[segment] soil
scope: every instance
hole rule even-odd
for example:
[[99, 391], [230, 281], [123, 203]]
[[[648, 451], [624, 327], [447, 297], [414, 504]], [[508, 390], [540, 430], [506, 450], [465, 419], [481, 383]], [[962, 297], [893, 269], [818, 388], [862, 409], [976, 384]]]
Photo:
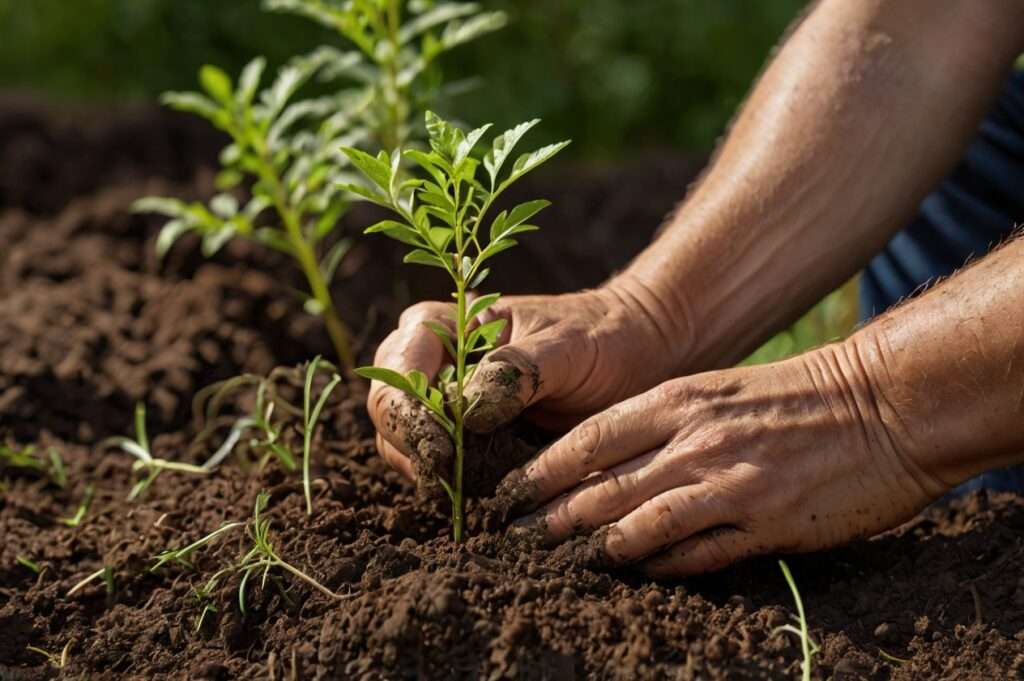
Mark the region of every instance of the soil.
[[[208, 477], [166, 472], [138, 502], [125, 501], [133, 480], [129, 456], [100, 446], [103, 437], [130, 433], [133, 404], [144, 399], [156, 455], [200, 463], [212, 445], [194, 446], [189, 401], [198, 388], [229, 376], [294, 365], [328, 349], [322, 332], [287, 291], [296, 282], [287, 263], [239, 242], [209, 262], [184, 242], [161, 264], [152, 255], [158, 220], [129, 214], [130, 200], [156, 191], [197, 197], [210, 193], [218, 139], [184, 119], [147, 109], [110, 110], [69, 120], [39, 106], [7, 102], [0, 112], [0, 440], [59, 452], [67, 466], [67, 486], [19, 469], [0, 472], [0, 679], [791, 679], [799, 677], [800, 649], [795, 637], [774, 631], [793, 617], [792, 600], [774, 559], [758, 559], [702, 579], [656, 584], [628, 571], [604, 572], [587, 559], [585, 539], [550, 551], [510, 547], [493, 519], [470, 507], [471, 539], [461, 548], [449, 542], [447, 508], [426, 504], [376, 454], [362, 384], [344, 384], [334, 393], [315, 441], [313, 514], [307, 517], [299, 478], [273, 465], [247, 471], [230, 461]], [[1024, 671], [1024, 497], [980, 493], [929, 511], [896, 531], [831, 552], [789, 559], [821, 647], [814, 679], [1023, 679]], [[700, 166], [689, 160], [660, 155], [615, 167], [562, 165], [520, 190], [554, 200], [543, 238], [528, 239], [496, 269], [495, 289], [510, 292], [562, 291], [597, 284], [643, 245]], [[337, 289], [345, 317], [361, 332], [364, 360], [408, 302], [442, 293], [441, 280], [405, 280], [396, 249], [384, 239], [361, 242], [347, 262]], [[203, 607], [194, 590], [246, 550], [239, 530], [192, 554], [193, 569], [176, 564], [151, 573], [153, 555], [188, 543], [230, 521], [248, 519], [260, 490], [270, 492], [271, 539], [278, 554], [345, 598], [332, 598], [279, 570], [247, 584], [244, 616], [237, 605], [238, 575], [227, 576], [212, 591], [213, 611], [195, 626]], [[72, 515], [91, 484], [97, 492], [82, 524], [71, 528], [57, 520]], [[69, 596], [72, 586], [107, 566], [112, 590], [99, 578]], [[60, 656], [66, 649], [66, 666], [59, 668], [29, 646]], [[17, 560], [36, 562], [39, 575]]]

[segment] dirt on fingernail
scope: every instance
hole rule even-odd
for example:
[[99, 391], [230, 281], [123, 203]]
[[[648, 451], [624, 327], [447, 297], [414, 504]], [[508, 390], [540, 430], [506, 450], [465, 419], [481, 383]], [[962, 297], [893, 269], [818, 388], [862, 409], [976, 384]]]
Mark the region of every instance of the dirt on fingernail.
[[531, 360], [518, 354], [512, 355], [507, 352], [508, 358], [485, 359], [477, 368], [472, 383], [467, 390], [467, 398], [476, 404], [466, 417], [466, 428], [479, 433], [490, 432], [510, 422], [520, 414], [540, 387], [539, 370]]

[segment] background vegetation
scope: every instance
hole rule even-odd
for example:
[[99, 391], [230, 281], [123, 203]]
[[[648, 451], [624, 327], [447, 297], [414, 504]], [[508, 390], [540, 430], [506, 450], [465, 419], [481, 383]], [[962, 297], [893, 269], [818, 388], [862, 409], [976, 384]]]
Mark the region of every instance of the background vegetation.
[[[495, 122], [499, 130], [532, 116], [542, 117], [544, 129], [537, 138], [575, 140], [568, 152], [588, 158], [614, 159], [652, 149], [669, 149], [694, 155], [709, 152], [776, 43], [807, 2], [801, 0], [483, 0], [486, 8], [506, 10], [512, 20], [506, 29], [460, 49], [442, 64], [449, 81], [480, 73], [479, 96], [463, 96], [453, 105], [466, 120]], [[215, 63], [236, 74], [253, 55], [266, 54], [272, 66], [314, 45], [338, 43], [333, 33], [299, 17], [261, 11], [259, 0], [0, 0], [0, 24], [6, 28], [0, 46], [0, 83], [5, 91], [23, 91], [71, 102], [153, 99], [167, 89], [193, 89], [197, 70], [203, 63]], [[758, 352], [752, 359], [765, 362], [846, 334], [856, 319], [856, 290], [848, 285]]]

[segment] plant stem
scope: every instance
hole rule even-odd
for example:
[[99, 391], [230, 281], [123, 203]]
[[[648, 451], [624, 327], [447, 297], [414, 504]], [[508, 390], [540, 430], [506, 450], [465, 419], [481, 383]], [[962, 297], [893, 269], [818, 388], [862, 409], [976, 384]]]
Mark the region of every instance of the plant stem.
[[335, 593], [317, 581], [278, 557], [275, 553], [271, 553], [272, 563], [277, 565], [328, 596], [337, 599], [342, 599], [347, 596]]
[[335, 307], [328, 287], [324, 279], [312, 247], [303, 236], [299, 219], [287, 203], [283, 186], [266, 157], [266, 151], [261, 144], [258, 148], [262, 157], [261, 162], [260, 175], [269, 186], [275, 207], [284, 224], [290, 246], [307, 280], [312, 295], [319, 305], [328, 333], [340, 362], [350, 373], [354, 366], [354, 359], [351, 347], [350, 332], [340, 318]]
[[461, 270], [457, 264], [456, 269], [457, 298], [456, 335], [456, 399], [453, 407], [455, 459], [453, 506], [453, 533], [455, 543], [461, 543], [463, 532], [463, 473], [464, 451], [464, 390], [466, 366], [466, 283], [461, 275]]
[[401, 128], [403, 123], [402, 99], [398, 82], [398, 58], [401, 47], [399, 39], [400, 19], [399, 0], [389, 0], [387, 9], [385, 38], [390, 44], [387, 60], [381, 65], [384, 76], [384, 101], [387, 108], [387, 123], [381, 131], [381, 140], [383, 148], [389, 151], [400, 148], [404, 142]]

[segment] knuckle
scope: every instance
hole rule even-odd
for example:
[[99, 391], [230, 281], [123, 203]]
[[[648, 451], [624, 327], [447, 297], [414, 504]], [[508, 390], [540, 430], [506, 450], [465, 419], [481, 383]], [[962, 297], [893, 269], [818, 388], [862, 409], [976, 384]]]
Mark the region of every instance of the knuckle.
[[666, 542], [670, 541], [677, 536], [681, 525], [676, 506], [667, 499], [656, 498], [648, 502], [649, 508], [648, 509], [653, 516], [653, 521], [652, 525], [656, 533]]
[[600, 419], [590, 419], [579, 426], [573, 433], [572, 440], [573, 448], [577, 455], [577, 459], [582, 467], [589, 467], [596, 462], [602, 439], [602, 427]]
[[710, 569], [715, 569], [723, 567], [733, 562], [732, 553], [726, 544], [722, 533], [712, 531], [708, 533], [704, 540], [704, 548], [710, 564]]
[[406, 309], [401, 315], [399, 322], [399, 326], [415, 325], [425, 321], [437, 319], [445, 308], [446, 304], [435, 301], [424, 301], [415, 304]]
[[630, 475], [620, 475], [613, 471], [607, 470], [596, 475], [591, 490], [596, 504], [607, 510], [615, 510], [620, 508], [632, 494], [636, 486]]
[[655, 404], [663, 405], [666, 403], [673, 403], [684, 399], [686, 392], [683, 382], [677, 381], [667, 381], [653, 388], [651, 392], [651, 397]]

